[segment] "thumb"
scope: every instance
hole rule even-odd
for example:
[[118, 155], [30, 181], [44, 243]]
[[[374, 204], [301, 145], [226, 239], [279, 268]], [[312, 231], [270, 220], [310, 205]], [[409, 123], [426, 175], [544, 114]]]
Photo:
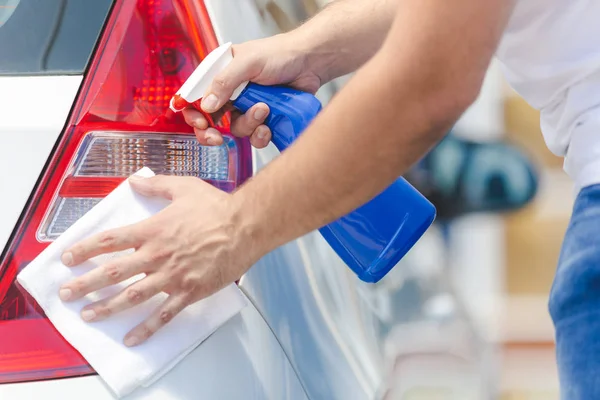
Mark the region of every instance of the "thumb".
[[159, 197], [170, 200], [173, 200], [181, 186], [180, 183], [181, 177], [157, 175], [152, 177], [147, 178], [136, 175], [132, 175], [128, 180], [134, 191], [144, 196], [151, 197]]
[[234, 57], [234, 61], [230, 63], [227, 67], [216, 76], [204, 97], [201, 104], [202, 110], [208, 113], [214, 113], [225, 105], [230, 99], [234, 91], [242, 84], [250, 80], [254, 74], [253, 66], [246, 61], [238, 60], [238, 62]]

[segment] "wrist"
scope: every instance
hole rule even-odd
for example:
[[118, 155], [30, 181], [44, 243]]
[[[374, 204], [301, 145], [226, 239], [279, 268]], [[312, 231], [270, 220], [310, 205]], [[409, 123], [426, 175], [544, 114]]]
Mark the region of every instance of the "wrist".
[[266, 224], [267, 220], [263, 216], [260, 205], [252, 201], [243, 193], [238, 191], [232, 194], [229, 206], [231, 213], [231, 225], [233, 229], [232, 237], [235, 243], [236, 251], [243, 251], [253, 264], [278, 245], [272, 243], [273, 236], [267, 232], [268, 225]]
[[321, 85], [326, 83], [332, 79], [331, 72], [335, 70], [336, 52], [328, 48], [328, 44], [322, 38], [318, 38], [305, 27], [304, 25], [294, 30], [281, 35], [284, 42], [281, 48], [294, 49], [294, 57], [303, 67], [304, 74], [309, 74], [319, 78]]

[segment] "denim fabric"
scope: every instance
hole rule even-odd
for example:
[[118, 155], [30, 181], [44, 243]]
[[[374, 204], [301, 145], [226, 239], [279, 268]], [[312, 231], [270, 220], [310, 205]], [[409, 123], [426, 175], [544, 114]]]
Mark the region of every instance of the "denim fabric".
[[584, 188], [579, 194], [576, 199], [571, 220], [564, 241], [555, 278], [550, 295], [549, 308], [556, 330], [556, 341], [562, 400], [589, 400], [600, 399], [600, 184]]

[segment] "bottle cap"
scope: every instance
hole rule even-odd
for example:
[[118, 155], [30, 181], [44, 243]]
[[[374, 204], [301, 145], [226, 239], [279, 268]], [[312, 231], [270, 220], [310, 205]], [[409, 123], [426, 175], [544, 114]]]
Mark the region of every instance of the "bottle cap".
[[[177, 92], [175, 96], [171, 99], [170, 107], [174, 112], [181, 111], [182, 99], [189, 104], [196, 102], [204, 96], [210, 85], [217, 75], [230, 64], [233, 59], [232, 47], [232, 43], [230, 42], [220, 46], [207, 55]], [[234, 92], [229, 100], [236, 100], [249, 82], [243, 82]]]

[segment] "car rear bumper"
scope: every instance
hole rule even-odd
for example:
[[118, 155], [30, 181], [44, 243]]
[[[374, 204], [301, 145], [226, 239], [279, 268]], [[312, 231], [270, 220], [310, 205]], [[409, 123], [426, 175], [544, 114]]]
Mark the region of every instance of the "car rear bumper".
[[[303, 400], [307, 398], [301, 384], [279, 344], [269, 328], [256, 309], [251, 304], [239, 314], [226, 323], [171, 371], [149, 388], [137, 389], [128, 399], [153, 399], [170, 400], [201, 399], [280, 399]], [[111, 400], [115, 398], [110, 390], [97, 375], [77, 378], [61, 379], [47, 381], [0, 385], [0, 399], [21, 400], [53, 399], [70, 400]]]

